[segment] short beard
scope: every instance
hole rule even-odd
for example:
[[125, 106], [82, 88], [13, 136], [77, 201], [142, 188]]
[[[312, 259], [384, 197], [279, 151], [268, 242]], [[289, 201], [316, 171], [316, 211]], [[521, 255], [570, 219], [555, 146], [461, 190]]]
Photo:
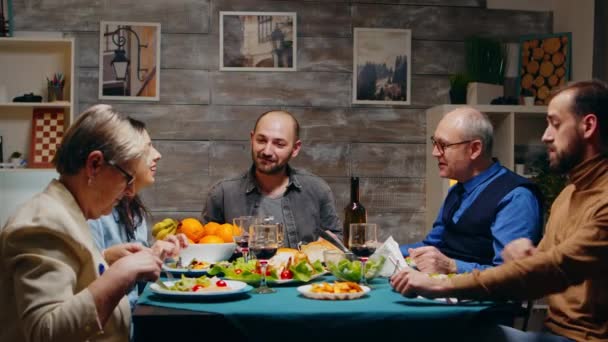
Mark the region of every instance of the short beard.
[[274, 175], [282, 173], [286, 170], [287, 164], [288, 163], [290, 159], [286, 160], [284, 164], [279, 164], [269, 169], [264, 169], [259, 165], [257, 160], [258, 160], [254, 152], [252, 152], [252, 159], [255, 166], [256, 171], [267, 175]]
[[577, 134], [576, 137], [572, 144], [572, 148], [570, 151], [566, 150], [559, 153], [556, 152], [556, 158], [554, 163], [550, 161], [550, 169], [556, 172], [561, 174], [565, 174], [569, 172], [579, 164], [582, 162], [584, 147], [581, 139]]

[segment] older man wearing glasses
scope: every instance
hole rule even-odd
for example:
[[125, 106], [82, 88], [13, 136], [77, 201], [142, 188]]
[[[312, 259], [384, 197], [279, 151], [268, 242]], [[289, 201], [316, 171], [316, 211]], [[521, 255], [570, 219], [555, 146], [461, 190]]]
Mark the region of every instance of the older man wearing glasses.
[[505, 245], [518, 238], [527, 238], [536, 243], [540, 240], [542, 223], [542, 204], [540, 192], [532, 182], [508, 170], [492, 157], [493, 131], [492, 125], [487, 116], [471, 107], [462, 107], [447, 114], [439, 123], [431, 139], [433, 146], [433, 156], [437, 158], [440, 177], [457, 180], [456, 185], [451, 188], [427, 237], [421, 242], [400, 246], [404, 256], [409, 256], [419, 270], [428, 273], [462, 273], [492, 267], [503, 263], [501, 253]]

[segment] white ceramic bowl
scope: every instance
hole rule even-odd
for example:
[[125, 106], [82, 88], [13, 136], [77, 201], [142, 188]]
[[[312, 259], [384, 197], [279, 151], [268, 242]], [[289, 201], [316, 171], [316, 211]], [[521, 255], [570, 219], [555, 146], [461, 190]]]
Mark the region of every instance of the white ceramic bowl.
[[228, 260], [234, 252], [236, 248], [236, 244], [232, 241], [231, 243], [211, 244], [191, 244], [186, 248], [181, 251], [180, 255], [182, 259], [182, 263], [184, 266], [189, 264], [194, 258], [198, 260], [213, 263]]

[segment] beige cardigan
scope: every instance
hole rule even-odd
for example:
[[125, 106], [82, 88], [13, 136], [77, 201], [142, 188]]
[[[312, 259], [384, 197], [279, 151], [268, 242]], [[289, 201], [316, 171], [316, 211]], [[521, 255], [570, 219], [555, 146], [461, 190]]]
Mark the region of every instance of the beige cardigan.
[[0, 302], [3, 308], [0, 312], [0, 342], [39, 341], [129, 341], [130, 310], [127, 298], [123, 298], [104, 327], [100, 329], [93, 297], [86, 287], [99, 276], [100, 263], [107, 267], [102, 256], [95, 246], [85, 218], [73, 196], [60, 182], [53, 180], [43, 192], [35, 196], [17, 210], [0, 233]]

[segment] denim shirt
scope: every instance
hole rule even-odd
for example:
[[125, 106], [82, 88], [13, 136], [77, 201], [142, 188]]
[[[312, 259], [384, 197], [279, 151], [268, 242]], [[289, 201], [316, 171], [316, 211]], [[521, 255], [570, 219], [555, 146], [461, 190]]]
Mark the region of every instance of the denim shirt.
[[[342, 224], [336, 212], [335, 201], [331, 189], [323, 179], [306, 171], [287, 166], [287, 171], [289, 182], [281, 201], [285, 228], [285, 243], [286, 247], [296, 248], [298, 242], [308, 243], [319, 238], [318, 229], [328, 229], [342, 238]], [[215, 184], [209, 192], [203, 214], [204, 222], [232, 223], [234, 218], [241, 216], [258, 216], [259, 207], [263, 196], [257, 184], [255, 177], [255, 169], [253, 165], [248, 171], [237, 177], [225, 179]]]

